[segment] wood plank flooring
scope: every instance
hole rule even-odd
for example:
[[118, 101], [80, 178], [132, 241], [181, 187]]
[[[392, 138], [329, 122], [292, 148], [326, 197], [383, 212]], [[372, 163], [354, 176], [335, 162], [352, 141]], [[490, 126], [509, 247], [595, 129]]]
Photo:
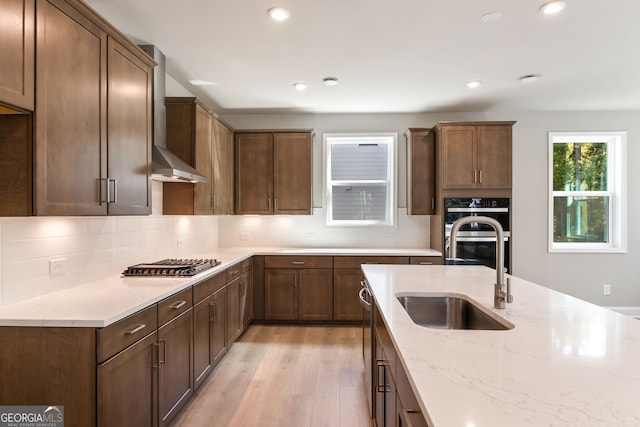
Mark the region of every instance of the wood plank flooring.
[[346, 326], [329, 327], [321, 326], [252, 325], [222, 360], [176, 420], [172, 427], [368, 427], [372, 425], [368, 413], [368, 404], [365, 393], [362, 355], [361, 328]]

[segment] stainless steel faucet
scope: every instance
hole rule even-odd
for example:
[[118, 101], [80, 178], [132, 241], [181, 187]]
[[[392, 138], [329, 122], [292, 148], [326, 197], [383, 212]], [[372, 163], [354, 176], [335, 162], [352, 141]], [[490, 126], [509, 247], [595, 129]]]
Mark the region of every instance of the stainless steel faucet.
[[494, 286], [494, 307], [500, 309], [505, 309], [505, 303], [510, 303], [514, 300], [511, 291], [510, 280], [507, 280], [505, 287], [504, 266], [504, 231], [500, 223], [496, 220], [492, 218], [483, 216], [466, 216], [460, 218], [453, 223], [450, 231], [449, 254], [449, 258], [456, 258], [456, 237], [459, 230], [462, 225], [473, 223], [481, 223], [491, 226], [495, 230], [496, 236], [496, 282]]

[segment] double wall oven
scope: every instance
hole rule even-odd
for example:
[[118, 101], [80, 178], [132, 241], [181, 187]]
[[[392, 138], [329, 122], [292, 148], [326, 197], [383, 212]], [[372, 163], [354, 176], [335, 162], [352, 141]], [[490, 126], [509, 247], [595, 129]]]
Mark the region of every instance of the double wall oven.
[[504, 230], [505, 270], [511, 272], [510, 253], [511, 232], [510, 227], [510, 198], [444, 198], [444, 221], [445, 254], [446, 264], [461, 264], [484, 265], [495, 269], [496, 251], [496, 235], [492, 227], [481, 223], [472, 223], [462, 226], [456, 237], [456, 252], [457, 258], [453, 260], [448, 258], [450, 239], [450, 232], [452, 225], [457, 219], [467, 216], [484, 216], [492, 218], [498, 221]]

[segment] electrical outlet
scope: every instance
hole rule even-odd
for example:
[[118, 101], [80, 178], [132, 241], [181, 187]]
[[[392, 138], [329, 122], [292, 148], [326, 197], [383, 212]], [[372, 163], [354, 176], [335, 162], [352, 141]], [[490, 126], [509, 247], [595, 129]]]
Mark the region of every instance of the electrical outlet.
[[246, 231], [242, 231], [241, 233], [240, 231], [239, 238], [241, 240], [250, 240], [250, 232]]
[[176, 246], [179, 250], [180, 249], [183, 247], [183, 239], [178, 238], [176, 241]]
[[65, 274], [65, 258], [60, 258], [56, 259], [51, 259], [49, 262], [49, 273], [50, 277], [61, 276]]
[[383, 233], [382, 236], [381, 235], [383, 241], [390, 241], [392, 237], [390, 233]]
[[611, 285], [609, 284], [604, 284], [603, 287], [603, 295], [607, 296], [610, 295], [611, 295]]

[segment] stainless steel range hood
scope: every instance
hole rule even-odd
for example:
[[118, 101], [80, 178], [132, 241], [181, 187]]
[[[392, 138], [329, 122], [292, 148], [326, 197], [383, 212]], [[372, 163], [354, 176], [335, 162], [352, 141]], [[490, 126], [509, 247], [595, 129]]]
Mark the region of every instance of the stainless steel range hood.
[[164, 54], [154, 45], [140, 45], [139, 47], [155, 60], [158, 65], [154, 68], [153, 89], [153, 101], [154, 143], [152, 153], [152, 179], [165, 182], [207, 182], [207, 178], [187, 163], [168, 150], [166, 144], [166, 118], [165, 95], [165, 84], [166, 62]]

